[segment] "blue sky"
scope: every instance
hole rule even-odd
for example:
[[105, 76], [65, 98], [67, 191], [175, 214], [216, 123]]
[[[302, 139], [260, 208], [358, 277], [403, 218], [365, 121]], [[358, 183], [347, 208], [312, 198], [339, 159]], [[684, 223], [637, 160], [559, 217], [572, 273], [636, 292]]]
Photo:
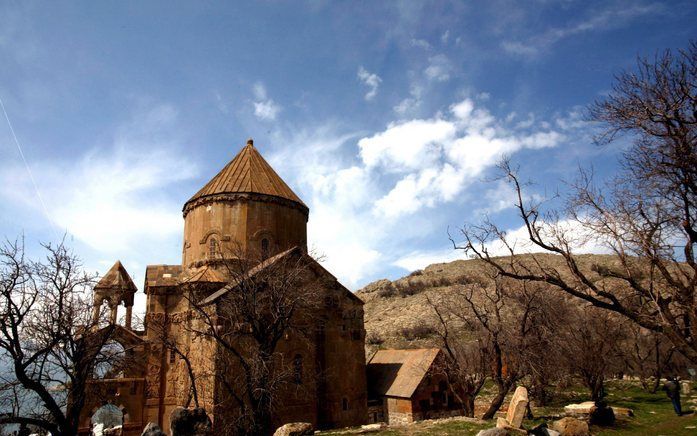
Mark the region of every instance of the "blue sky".
[[528, 193], [544, 199], [571, 178], [579, 165], [593, 165], [599, 178], [609, 178], [616, 169], [615, 159], [625, 143], [597, 147], [590, 141], [594, 126], [583, 120], [583, 108], [610, 89], [613, 74], [633, 66], [637, 55], [651, 56], [664, 48], [680, 48], [697, 35], [697, 6], [694, 2], [611, 1], [343, 2], [25, 2], [0, 0], [0, 94], [45, 207], [40, 202], [5, 119], [0, 118], [0, 235], [13, 238], [23, 232], [34, 254], [38, 241], [51, 241], [63, 233], [90, 270], [103, 272], [119, 258], [141, 287], [145, 265], [181, 262], [182, 204], [239, 151], [248, 137], [310, 207], [309, 244], [325, 258], [325, 265], [352, 290], [381, 277], [394, 278], [431, 263], [463, 257], [449, 247], [448, 232], [489, 215], [514, 233], [519, 226], [513, 216], [511, 191], [503, 184], [490, 181], [500, 154], [509, 154], [525, 176], [535, 180]]

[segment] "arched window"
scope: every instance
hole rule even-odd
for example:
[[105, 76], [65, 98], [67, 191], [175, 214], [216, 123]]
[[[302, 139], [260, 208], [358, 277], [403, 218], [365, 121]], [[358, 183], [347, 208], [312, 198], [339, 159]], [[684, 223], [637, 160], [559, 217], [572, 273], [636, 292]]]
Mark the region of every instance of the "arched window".
[[302, 384], [302, 380], [303, 366], [302, 356], [299, 354], [297, 354], [294, 359], [293, 362], [293, 370], [294, 382], [297, 384]]
[[262, 259], [264, 260], [268, 258], [269, 254], [269, 240], [265, 238], [261, 240], [261, 251]]
[[212, 259], [216, 258], [218, 255], [218, 243], [216, 239], [212, 237], [209, 241], [208, 251], [208, 256], [211, 260]]

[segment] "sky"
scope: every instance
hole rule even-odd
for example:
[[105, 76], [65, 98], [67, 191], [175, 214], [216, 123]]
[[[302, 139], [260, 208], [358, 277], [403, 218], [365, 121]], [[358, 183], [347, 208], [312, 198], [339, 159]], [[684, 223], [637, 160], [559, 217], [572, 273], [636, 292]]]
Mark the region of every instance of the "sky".
[[529, 197], [544, 199], [564, 191], [579, 167], [593, 167], [597, 178], [608, 180], [618, 169], [617, 160], [628, 141], [599, 146], [591, 141], [598, 127], [586, 119], [586, 107], [609, 92], [615, 74], [634, 67], [638, 55], [651, 57], [665, 49], [680, 49], [697, 36], [697, 3], [690, 1], [586, 1], [556, 0], [444, 2], [395, 1], [121, 2], [41, 2], [0, 0], [0, 95], [8, 117], [0, 111], [0, 236], [11, 240], [24, 236], [30, 256], [40, 256], [39, 243], [65, 239], [90, 271], [103, 273], [119, 258], [141, 290], [146, 264], [180, 264], [183, 224], [181, 206], [240, 150], [248, 138], [309, 207], [308, 244], [345, 286], [354, 291], [375, 279], [399, 277], [433, 263], [466, 257], [453, 248], [448, 236], [488, 216], [514, 235], [520, 234], [511, 188], [496, 178], [496, 164], [504, 154], [520, 167]]

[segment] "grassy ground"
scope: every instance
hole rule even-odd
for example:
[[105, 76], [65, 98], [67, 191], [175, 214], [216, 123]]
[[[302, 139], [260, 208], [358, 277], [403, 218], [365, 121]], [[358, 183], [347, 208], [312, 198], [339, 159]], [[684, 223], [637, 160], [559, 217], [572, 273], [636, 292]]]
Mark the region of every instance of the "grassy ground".
[[[619, 419], [613, 428], [591, 427], [591, 434], [598, 436], [619, 436], [623, 435], [668, 436], [697, 435], [697, 416], [693, 414], [680, 417], [676, 416], [670, 402], [663, 392], [652, 394], [643, 391], [636, 384], [619, 381], [607, 383], [608, 403], [612, 406], [625, 407], [634, 410], [634, 418]], [[389, 428], [375, 434], [382, 436], [397, 436], [412, 435], [416, 436], [445, 435], [474, 435], [481, 429], [493, 427], [496, 421], [486, 423], [468, 422], [456, 420], [426, 421], [402, 427]], [[580, 402], [589, 400], [583, 391], [569, 390], [567, 394], [549, 407], [533, 410], [537, 418], [532, 421], [526, 420], [523, 425], [528, 429], [542, 422], [554, 420], [563, 413], [563, 406], [573, 402]], [[682, 399], [684, 412], [697, 408], [697, 392], [693, 391], [692, 395]], [[340, 434], [339, 432], [325, 434]]]

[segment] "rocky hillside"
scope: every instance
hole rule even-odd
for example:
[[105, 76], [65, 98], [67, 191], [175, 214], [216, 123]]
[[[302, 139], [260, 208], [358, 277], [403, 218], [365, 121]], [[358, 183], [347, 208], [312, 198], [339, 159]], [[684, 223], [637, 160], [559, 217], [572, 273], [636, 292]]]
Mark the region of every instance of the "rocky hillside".
[[[431, 346], [436, 344], [433, 334], [437, 321], [433, 312], [426, 300], [427, 296], [437, 297], [451, 293], [458, 284], [469, 283], [485, 283], [491, 280], [488, 274], [489, 268], [484, 262], [472, 259], [431, 265], [394, 281], [384, 279], [371, 283], [356, 293], [365, 303], [366, 346], [369, 352], [377, 348], [410, 348], [424, 346]], [[618, 261], [613, 256], [599, 255], [583, 255], [578, 257], [580, 266], [585, 270], [590, 270], [591, 265], [597, 264], [609, 266]], [[559, 256], [546, 254], [541, 255], [535, 256], [544, 264], [557, 267], [560, 271], [564, 272], [563, 259]], [[523, 256], [524, 259], [531, 259], [531, 256]]]

